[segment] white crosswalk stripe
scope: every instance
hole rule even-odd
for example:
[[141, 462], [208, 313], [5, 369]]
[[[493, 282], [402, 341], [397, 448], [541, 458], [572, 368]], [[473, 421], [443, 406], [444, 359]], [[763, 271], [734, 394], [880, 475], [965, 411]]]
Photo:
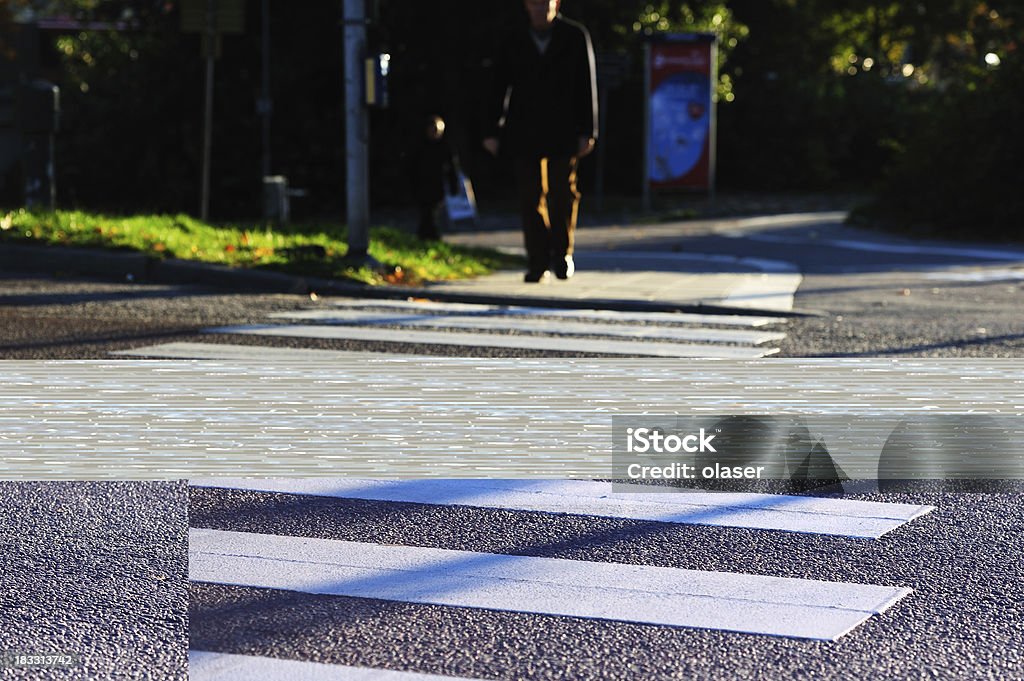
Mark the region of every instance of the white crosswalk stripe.
[[599, 326], [592, 322], [569, 321], [562, 319], [517, 319], [511, 324], [509, 318], [499, 317], [449, 314], [445, 315], [385, 312], [368, 312], [337, 310], [307, 310], [272, 314], [271, 318], [311, 321], [327, 324], [361, 325], [365, 326], [392, 325], [433, 328], [451, 328], [493, 331], [513, 330], [568, 335], [598, 334], [607, 336], [682, 341], [715, 342], [757, 345], [784, 338], [785, 334], [775, 332], [645, 325], [606, 324]]
[[523, 316], [566, 319], [631, 322], [731, 326], [755, 328], [786, 323], [786, 318], [749, 315], [718, 315], [672, 312], [636, 312], [599, 309], [574, 309], [515, 306], [502, 306], [466, 303], [448, 303], [432, 301], [405, 301], [352, 299], [330, 300], [329, 307], [342, 309], [414, 311], [418, 313], [426, 313], [518, 317]]
[[704, 628], [747, 633], [834, 641], [875, 614], [884, 612], [911, 591], [903, 588], [584, 561], [504, 555], [407, 546], [394, 546], [327, 539], [300, 538], [192, 528], [189, 538], [189, 574], [192, 581], [320, 594], [663, 625]]
[[541, 481], [489, 479], [408, 480], [256, 478], [213, 478], [191, 481], [192, 486], [357, 499], [430, 504], [455, 504], [478, 507], [549, 512], [728, 527], [740, 527], [866, 538], [877, 538], [932, 510], [930, 506], [830, 498], [744, 493], [709, 492], [696, 490], [650, 492], [641, 487], [580, 480]]
[[654, 357], [753, 359], [778, 352], [776, 348], [765, 349], [726, 345], [707, 345], [653, 342], [642, 340], [628, 341], [602, 340], [565, 336], [535, 336], [410, 330], [406, 329], [344, 327], [313, 325], [252, 325], [210, 328], [205, 331], [209, 333], [336, 340], [346, 340], [474, 347], [488, 347]]

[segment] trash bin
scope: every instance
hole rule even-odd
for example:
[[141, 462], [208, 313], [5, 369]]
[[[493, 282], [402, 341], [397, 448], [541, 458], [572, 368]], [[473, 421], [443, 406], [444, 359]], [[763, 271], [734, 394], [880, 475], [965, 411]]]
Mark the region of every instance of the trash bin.
[[287, 178], [283, 176], [263, 176], [264, 217], [266, 221], [278, 224], [286, 224], [290, 218], [290, 204]]
[[309, 191], [303, 189], [289, 189], [287, 176], [263, 176], [264, 220], [278, 224], [286, 224], [290, 221], [291, 213], [291, 199], [306, 197]]

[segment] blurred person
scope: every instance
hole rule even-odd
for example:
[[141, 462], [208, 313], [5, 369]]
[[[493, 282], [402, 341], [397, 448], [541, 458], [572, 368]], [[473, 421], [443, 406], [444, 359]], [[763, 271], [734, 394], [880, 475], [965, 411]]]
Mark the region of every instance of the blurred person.
[[525, 282], [539, 282], [547, 278], [549, 269], [560, 279], [572, 277], [575, 268], [572, 257], [580, 197], [577, 185], [578, 160], [594, 150], [598, 124], [595, 55], [587, 28], [559, 14], [561, 0], [524, 0], [529, 22], [515, 30], [500, 43], [495, 61], [493, 89], [487, 103], [483, 147], [495, 157], [503, 146], [513, 158], [528, 265]]
[[456, 192], [457, 185], [456, 174], [456, 161], [445, 134], [446, 126], [444, 119], [437, 114], [431, 114], [419, 120], [422, 125], [418, 137], [415, 154], [416, 192], [419, 216], [417, 233], [420, 239], [429, 240], [437, 240], [441, 238], [438, 222], [438, 215], [444, 207], [444, 198], [446, 193], [452, 194]]

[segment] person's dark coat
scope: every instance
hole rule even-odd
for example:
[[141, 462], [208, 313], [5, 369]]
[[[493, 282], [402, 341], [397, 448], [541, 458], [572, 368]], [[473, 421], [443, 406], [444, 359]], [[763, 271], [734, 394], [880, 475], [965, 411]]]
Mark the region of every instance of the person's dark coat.
[[578, 152], [579, 137], [597, 138], [597, 111], [595, 57], [589, 33], [584, 26], [558, 15], [552, 26], [550, 43], [541, 55], [526, 25], [510, 32], [501, 43], [495, 58], [493, 86], [483, 132], [485, 137], [501, 137], [503, 147], [515, 156], [545, 157], [572, 156]]

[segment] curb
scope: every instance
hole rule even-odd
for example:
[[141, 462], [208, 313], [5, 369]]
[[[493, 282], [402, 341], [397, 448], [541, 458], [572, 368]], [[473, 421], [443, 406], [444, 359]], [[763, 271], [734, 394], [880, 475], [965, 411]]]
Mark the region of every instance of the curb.
[[91, 275], [107, 279], [182, 285], [201, 285], [247, 292], [306, 294], [311, 293], [388, 300], [403, 300], [411, 298], [426, 298], [442, 302], [458, 302], [487, 305], [574, 309], [597, 309], [626, 312], [679, 312], [718, 315], [777, 317], [825, 317], [828, 313], [815, 310], [793, 310], [789, 311], [697, 304], [685, 305], [636, 300], [596, 299], [570, 299], [441, 292], [427, 287], [387, 288], [314, 277], [307, 277], [176, 259], [162, 259], [137, 253], [90, 249], [23, 245], [0, 242], [0, 267], [5, 271]]

